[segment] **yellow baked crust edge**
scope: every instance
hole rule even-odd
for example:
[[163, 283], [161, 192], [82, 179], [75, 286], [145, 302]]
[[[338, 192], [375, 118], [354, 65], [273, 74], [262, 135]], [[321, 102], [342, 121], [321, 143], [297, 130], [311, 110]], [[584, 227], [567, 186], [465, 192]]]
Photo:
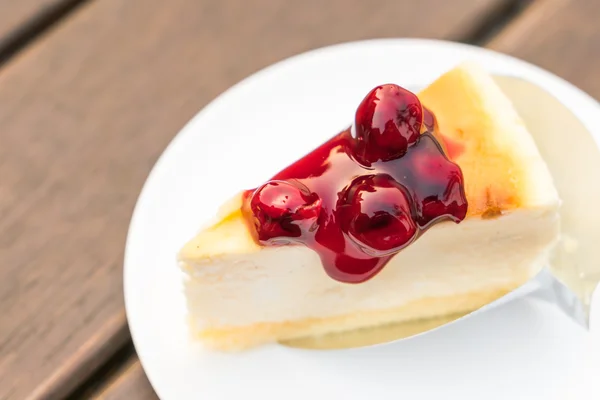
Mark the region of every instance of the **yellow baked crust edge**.
[[505, 295], [523, 284], [526, 280], [519, 280], [510, 285], [450, 296], [432, 297], [416, 300], [397, 308], [367, 311], [340, 316], [268, 323], [264, 322], [240, 327], [200, 328], [190, 321], [192, 335], [201, 340], [204, 346], [213, 350], [232, 352], [239, 351], [265, 344], [279, 342], [295, 347], [326, 349], [353, 347], [378, 343], [409, 336], [434, 328], [475, 310]]

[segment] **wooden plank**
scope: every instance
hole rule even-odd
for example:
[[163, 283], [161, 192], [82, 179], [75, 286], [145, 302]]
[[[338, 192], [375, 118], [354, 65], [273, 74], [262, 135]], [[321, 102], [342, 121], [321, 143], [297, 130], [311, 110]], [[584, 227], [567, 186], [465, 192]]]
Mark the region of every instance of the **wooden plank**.
[[22, 34], [28, 34], [29, 29], [33, 26], [65, 9], [79, 2], [79, 0], [0, 0], [0, 52], [11, 42], [18, 39]]
[[97, 400], [146, 400], [159, 399], [152, 388], [136, 356], [134, 355], [126, 361], [104, 385], [98, 387], [89, 393], [83, 395], [86, 399]]
[[[596, 98], [600, 98], [600, 80], [595, 79], [600, 66], [600, 30], [596, 29], [596, 22], [600, 20], [600, 2], [593, 0], [540, 0], [532, 5], [489, 42], [488, 47], [512, 54], [540, 65], [577, 84]], [[152, 398], [148, 391], [149, 385], [138, 361], [131, 361], [127, 371], [136, 371], [122, 374], [113, 380], [120, 382], [118, 385], [110, 384], [98, 392], [100, 397], [105, 393], [113, 400]], [[149, 397], [128, 397], [139, 392]]]
[[263, 66], [304, 50], [341, 41], [384, 36], [415, 36], [465, 39], [489, 14], [498, 10], [505, 0], [410, 1], [382, 0], [375, 2], [334, 0], [325, 2], [318, 0], [295, 2], [264, 0], [233, 2], [172, 0], [96, 0], [82, 6], [66, 20], [3, 67], [0, 76], [0, 255], [2, 262], [0, 282], [0, 399], [58, 398], [80, 383], [93, 369], [126, 340], [122, 294], [122, 255], [127, 226], [136, 197], [153, 162], [180, 127], [212, 98], [237, 81]]
[[490, 48], [513, 55], [538, 65], [564, 78], [583, 89], [596, 98], [600, 98], [600, 80], [597, 75], [600, 70], [600, 30], [598, 26], [600, 19], [600, 0], [538, 0], [525, 10], [521, 16], [512, 23], [500, 34], [487, 44]]

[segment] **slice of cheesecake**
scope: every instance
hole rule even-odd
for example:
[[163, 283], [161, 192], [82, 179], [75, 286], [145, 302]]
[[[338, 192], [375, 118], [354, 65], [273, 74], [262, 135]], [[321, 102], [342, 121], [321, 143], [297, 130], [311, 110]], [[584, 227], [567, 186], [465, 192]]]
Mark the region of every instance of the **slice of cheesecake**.
[[[436, 119], [434, 136], [449, 159], [460, 169], [463, 186], [446, 186], [445, 195], [453, 188], [456, 197], [447, 206], [456, 206], [464, 195], [464, 209], [455, 208], [456, 218], [431, 219], [421, 224], [415, 214], [415, 206], [407, 203], [404, 211], [414, 217], [404, 220], [390, 232], [386, 231], [373, 246], [381, 251], [373, 255], [359, 234], [328, 230], [318, 240], [299, 245], [294, 239], [304, 234], [290, 234], [289, 244], [272, 244], [258, 233], [248, 209], [248, 192], [242, 192], [222, 207], [215, 221], [185, 245], [179, 255], [180, 266], [186, 274], [185, 287], [191, 332], [211, 348], [229, 351], [243, 349], [266, 343], [454, 314], [463, 314], [481, 307], [523, 284], [543, 267], [559, 234], [559, 198], [548, 169], [527, 129], [508, 99], [488, 74], [476, 65], [463, 64], [445, 74], [417, 95], [422, 104]], [[330, 267], [341, 260], [331, 249], [341, 248], [327, 244], [338, 236], [349, 247], [349, 235], [356, 250], [353, 258], [359, 260], [385, 260], [354, 281]], [[410, 239], [391, 250], [398, 231]], [[386, 183], [377, 187], [384, 192], [395, 185]], [[413, 157], [409, 147], [402, 159]], [[414, 168], [420, 168], [425, 164], [415, 161]], [[402, 206], [393, 211], [402, 216]], [[314, 230], [315, 223], [305, 230]]]

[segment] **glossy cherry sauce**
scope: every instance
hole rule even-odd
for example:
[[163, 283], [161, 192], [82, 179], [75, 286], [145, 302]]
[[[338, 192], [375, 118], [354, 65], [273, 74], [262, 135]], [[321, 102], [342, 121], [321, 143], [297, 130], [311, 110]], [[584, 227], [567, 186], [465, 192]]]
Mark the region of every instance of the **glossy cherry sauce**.
[[465, 218], [467, 209], [462, 172], [459, 166], [449, 160], [444, 150], [456, 153], [461, 151], [460, 145], [455, 143], [439, 143], [435, 116], [422, 106], [415, 95], [396, 85], [381, 85], [372, 90], [359, 105], [353, 126], [338, 134], [312, 152], [280, 172], [260, 187], [246, 192], [243, 209], [259, 243], [266, 246], [292, 244], [303, 244], [318, 253], [327, 274], [334, 279], [349, 283], [360, 283], [376, 275], [394, 255], [409, 245], [434, 224], [449, 220], [458, 223]]

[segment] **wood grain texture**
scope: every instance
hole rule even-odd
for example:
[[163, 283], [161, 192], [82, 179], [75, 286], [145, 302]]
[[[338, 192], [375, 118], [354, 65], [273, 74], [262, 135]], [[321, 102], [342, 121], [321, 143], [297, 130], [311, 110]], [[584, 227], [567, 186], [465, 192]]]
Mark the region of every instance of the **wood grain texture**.
[[32, 22], [41, 20], [47, 15], [62, 7], [67, 4], [73, 4], [74, 0], [0, 0], [0, 51], [5, 45], [13, 40], [21, 34]]
[[81, 382], [108, 354], [127, 340], [122, 294], [122, 258], [126, 231], [134, 203], [146, 176], [160, 152], [186, 121], [211, 99], [237, 81], [264, 66], [304, 50], [341, 41], [387, 36], [418, 36], [463, 39], [505, 0], [407, 1], [313, 0], [298, 2], [259, 0], [240, 2], [227, 1], [95, 0], [84, 5], [0, 69], [0, 309], [0, 399], [59, 398]]
[[[600, 81], [597, 77], [597, 73], [600, 69], [600, 29], [597, 24], [600, 19], [600, 2], [593, 0], [538, 0], [488, 43], [488, 47], [514, 55], [542, 66], [573, 82], [597, 98], [600, 98]], [[108, 384], [98, 392], [100, 397], [104, 392], [111, 399], [120, 400], [130, 398], [133, 392], [145, 393], [149, 389], [147, 380], [143, 375], [139, 361], [133, 359], [128, 365], [128, 371], [136, 371], [120, 374], [114, 378], [119, 384]], [[154, 398], [145, 394], [149, 397], [131, 397], [133, 399]]]
[[538, 65], [566, 79], [584, 90], [596, 98], [600, 98], [600, 0], [538, 0], [525, 10], [522, 16], [509, 25], [501, 33], [487, 44], [490, 48], [513, 55]]
[[103, 385], [84, 395], [86, 399], [97, 400], [153, 400], [158, 399], [149, 382], [136, 356], [133, 356], [125, 362], [119, 370], [115, 371], [114, 375]]

